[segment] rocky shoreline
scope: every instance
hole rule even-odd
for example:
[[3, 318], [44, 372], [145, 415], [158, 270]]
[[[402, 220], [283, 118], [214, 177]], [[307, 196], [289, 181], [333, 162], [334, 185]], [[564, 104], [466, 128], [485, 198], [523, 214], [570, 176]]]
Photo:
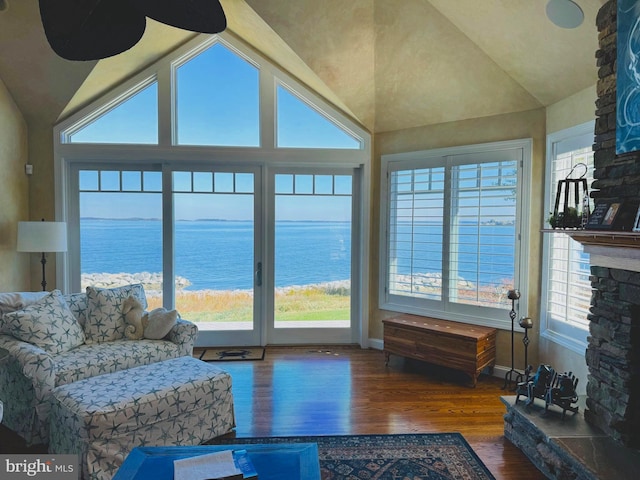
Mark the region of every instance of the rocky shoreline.
[[[138, 273], [98, 273], [82, 274], [81, 280], [82, 292], [88, 286], [92, 286], [100, 288], [112, 288], [124, 285], [142, 283], [146, 293], [151, 295], [162, 293], [163, 278], [161, 273], [140, 272]], [[350, 295], [351, 284], [350, 280], [340, 280], [336, 281], [324, 282], [306, 285], [294, 285], [276, 288], [276, 292], [281, 293], [286, 293], [299, 291], [311, 288], [321, 289], [328, 295]], [[186, 290], [192, 283], [186, 278], [177, 276], [176, 281], [175, 288], [178, 293], [216, 294], [224, 290], [205, 289], [191, 291]], [[252, 293], [252, 290], [238, 289], [230, 289], [231, 291], [248, 292]], [[229, 292], [228, 289], [223, 292]]]
[[[100, 288], [112, 288], [124, 285], [142, 283], [146, 292], [157, 291], [162, 291], [163, 277], [161, 273], [140, 272], [138, 273], [99, 273], [81, 274], [81, 283], [83, 292], [87, 286], [92, 286]], [[176, 276], [175, 285], [176, 290], [182, 290], [190, 286], [191, 282], [187, 279], [183, 277]]]

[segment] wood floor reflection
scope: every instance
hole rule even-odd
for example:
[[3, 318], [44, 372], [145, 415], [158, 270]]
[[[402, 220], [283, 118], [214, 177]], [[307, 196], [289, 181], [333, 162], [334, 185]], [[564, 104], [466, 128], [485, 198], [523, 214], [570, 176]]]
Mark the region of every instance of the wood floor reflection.
[[466, 377], [455, 372], [392, 356], [389, 366], [385, 368], [383, 353], [376, 350], [363, 350], [357, 347], [268, 347], [264, 361], [223, 362], [217, 364], [232, 374], [237, 426], [235, 437], [396, 433], [460, 432], [497, 479], [541, 480], [545, 478], [503, 435], [503, 416], [506, 410], [499, 397], [505, 394], [500, 379], [482, 375], [476, 388], [465, 387]]

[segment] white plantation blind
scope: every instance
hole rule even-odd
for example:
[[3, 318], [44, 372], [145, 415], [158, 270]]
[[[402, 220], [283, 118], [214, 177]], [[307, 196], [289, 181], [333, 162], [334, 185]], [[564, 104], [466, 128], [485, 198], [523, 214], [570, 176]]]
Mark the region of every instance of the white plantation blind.
[[391, 218], [389, 228], [390, 236], [389, 259], [389, 292], [393, 294], [440, 300], [442, 295], [442, 264], [441, 257], [443, 238], [444, 180], [444, 166], [435, 168], [403, 170], [392, 172], [390, 182], [390, 214]]
[[520, 223], [519, 219], [524, 146], [496, 144], [464, 148], [460, 154], [439, 155], [435, 152], [417, 152], [384, 156], [383, 161], [387, 181], [382, 184], [387, 197], [383, 204], [386, 235], [383, 239], [381, 273], [385, 283], [381, 296], [381, 308], [391, 310], [430, 315], [467, 322], [500, 325], [512, 306], [506, 295], [509, 289], [519, 288]]
[[457, 166], [452, 169], [452, 208], [450, 247], [450, 272], [449, 301], [474, 305], [493, 306], [497, 303], [504, 307], [508, 306], [504, 292], [509, 290], [514, 281], [516, 229], [516, 213], [517, 160], [469, 164]]
[[[543, 304], [546, 328], [554, 334], [565, 338], [570, 345], [574, 345], [576, 351], [583, 351], [583, 344], [575, 345], [576, 339], [580, 337], [584, 338], [588, 329], [588, 314], [590, 305], [592, 288], [589, 280], [590, 270], [589, 254], [584, 252], [582, 245], [561, 232], [546, 234], [545, 255], [545, 269], [546, 287], [543, 297]], [[593, 154], [591, 146], [593, 135], [592, 131], [583, 135], [575, 136], [552, 144], [550, 165], [547, 172], [548, 182], [547, 204], [551, 209], [554, 204], [558, 181], [564, 179], [574, 169], [571, 178], [577, 178], [586, 171], [587, 184], [591, 185], [593, 178]]]

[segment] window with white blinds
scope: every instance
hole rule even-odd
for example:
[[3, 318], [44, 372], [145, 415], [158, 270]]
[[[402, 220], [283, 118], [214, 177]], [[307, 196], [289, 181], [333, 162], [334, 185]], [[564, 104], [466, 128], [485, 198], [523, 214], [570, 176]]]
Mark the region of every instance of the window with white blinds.
[[391, 171], [390, 186], [389, 257], [388, 290], [389, 294], [436, 300], [442, 299], [442, 263], [441, 259], [444, 227], [444, 167]]
[[530, 143], [505, 142], [496, 144], [383, 156], [383, 193], [383, 223], [386, 231], [381, 240], [382, 250], [381, 274], [385, 284], [381, 288], [381, 308], [391, 310], [422, 314], [455, 320], [504, 327], [512, 302], [506, 298], [508, 290], [522, 287], [520, 276], [521, 222], [524, 159], [530, 157]]
[[[592, 290], [590, 280], [590, 263], [589, 254], [585, 253], [581, 244], [573, 240], [562, 232], [545, 233], [543, 253], [544, 260], [543, 269], [542, 321], [542, 335], [581, 353], [585, 352], [588, 329], [588, 316]], [[585, 125], [549, 136], [546, 178], [547, 189], [545, 203], [548, 213], [553, 209], [558, 182], [568, 177], [577, 178], [584, 174], [589, 186], [593, 180], [593, 122]], [[546, 223], [545, 228], [551, 228]]]

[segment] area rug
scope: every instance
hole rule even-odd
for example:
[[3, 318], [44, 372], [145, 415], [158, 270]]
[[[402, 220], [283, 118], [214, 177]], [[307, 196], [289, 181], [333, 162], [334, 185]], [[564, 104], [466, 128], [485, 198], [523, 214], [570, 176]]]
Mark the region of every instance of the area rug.
[[421, 479], [444, 480], [496, 480], [475, 453], [461, 434], [457, 433], [437, 434], [366, 435], [344, 436], [320, 436], [214, 439], [207, 443], [216, 444], [270, 443], [314, 443], [318, 445], [321, 474], [322, 480], [354, 480], [358, 479], [375, 480]]
[[[265, 349], [261, 347], [240, 347], [236, 348], [222, 347], [207, 347], [197, 356], [200, 360], [207, 361], [227, 361], [250, 360], [264, 360]], [[194, 356], [196, 356], [197, 352], [194, 352]]]

